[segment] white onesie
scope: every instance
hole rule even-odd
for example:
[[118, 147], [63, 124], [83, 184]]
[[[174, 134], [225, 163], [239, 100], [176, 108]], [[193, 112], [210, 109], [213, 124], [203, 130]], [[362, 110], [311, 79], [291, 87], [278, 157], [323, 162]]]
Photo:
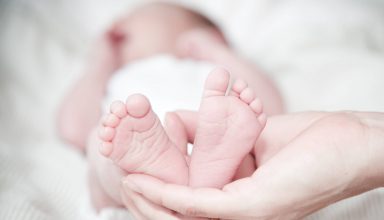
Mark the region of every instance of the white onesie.
[[197, 110], [202, 96], [203, 85], [207, 75], [215, 67], [209, 63], [185, 59], [178, 59], [169, 55], [161, 55], [133, 62], [117, 71], [109, 82], [107, 89], [107, 93], [103, 104], [107, 109], [112, 101], [116, 100], [125, 101], [128, 96], [136, 93], [140, 93], [148, 97], [155, 112], [162, 121], [166, 112], [180, 109]]

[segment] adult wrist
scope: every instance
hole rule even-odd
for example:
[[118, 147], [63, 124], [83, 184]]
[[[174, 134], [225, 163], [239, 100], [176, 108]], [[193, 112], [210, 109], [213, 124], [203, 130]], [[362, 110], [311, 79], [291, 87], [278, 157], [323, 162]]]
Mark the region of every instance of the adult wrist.
[[366, 132], [367, 144], [368, 142], [366, 151], [369, 156], [372, 160], [367, 161], [366, 178], [366, 182], [370, 181], [373, 184], [366, 184], [372, 186], [372, 188], [384, 187], [384, 168], [383, 164], [384, 160], [384, 113], [364, 113], [360, 115], [362, 117], [361, 121], [366, 127]]

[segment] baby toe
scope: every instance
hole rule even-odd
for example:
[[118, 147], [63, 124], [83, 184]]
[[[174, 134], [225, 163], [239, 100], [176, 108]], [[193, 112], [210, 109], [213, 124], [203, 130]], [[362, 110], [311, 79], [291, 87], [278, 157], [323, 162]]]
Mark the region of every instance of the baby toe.
[[263, 106], [261, 101], [260, 98], [255, 98], [249, 105], [252, 110], [257, 114], [261, 114], [263, 110]]
[[136, 94], [129, 96], [126, 101], [126, 108], [129, 114], [130, 115], [136, 118], [141, 118], [148, 114], [151, 109], [151, 106], [149, 100], [143, 95], [139, 94]]
[[120, 118], [122, 118], [126, 116], [127, 115], [127, 111], [124, 103], [120, 101], [115, 101], [111, 104], [110, 108], [110, 112]]
[[234, 82], [234, 83], [232, 87], [232, 92], [233, 92], [239, 96], [244, 89], [247, 88], [248, 85], [247, 84], [244, 80], [238, 79]]
[[119, 124], [120, 120], [121, 119], [114, 114], [107, 114], [107, 115], [103, 117], [102, 121], [102, 125], [114, 128]]
[[219, 96], [225, 96], [230, 80], [230, 75], [228, 71], [222, 68], [216, 68], [209, 74], [205, 82], [203, 95], [204, 97]]
[[240, 99], [244, 102], [248, 104], [249, 104], [255, 99], [255, 95], [253, 90], [250, 88], [248, 87], [244, 89], [240, 94]]
[[115, 133], [115, 129], [110, 127], [104, 127], [99, 129], [99, 135], [100, 139], [102, 139], [104, 141], [111, 141], [114, 137]]

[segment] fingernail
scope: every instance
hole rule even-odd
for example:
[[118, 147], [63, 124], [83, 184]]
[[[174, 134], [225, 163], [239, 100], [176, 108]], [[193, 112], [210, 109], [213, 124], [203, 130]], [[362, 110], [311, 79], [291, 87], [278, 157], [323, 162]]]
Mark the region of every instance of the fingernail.
[[123, 179], [123, 184], [124, 188], [128, 188], [133, 191], [138, 192], [140, 192], [140, 187], [139, 187], [134, 183], [132, 183], [134, 182], [127, 179], [125, 179], [124, 181]]

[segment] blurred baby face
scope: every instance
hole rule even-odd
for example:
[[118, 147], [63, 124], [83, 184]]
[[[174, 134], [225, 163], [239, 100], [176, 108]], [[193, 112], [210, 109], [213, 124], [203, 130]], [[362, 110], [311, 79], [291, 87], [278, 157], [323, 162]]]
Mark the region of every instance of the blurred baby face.
[[120, 54], [123, 64], [132, 60], [143, 58], [157, 54], [166, 53], [176, 54], [176, 42], [179, 35], [186, 30], [193, 28], [195, 24], [190, 14], [184, 11], [173, 8], [167, 8], [156, 6], [149, 7], [140, 9], [121, 20], [117, 25], [118, 31], [124, 36], [120, 46]]

